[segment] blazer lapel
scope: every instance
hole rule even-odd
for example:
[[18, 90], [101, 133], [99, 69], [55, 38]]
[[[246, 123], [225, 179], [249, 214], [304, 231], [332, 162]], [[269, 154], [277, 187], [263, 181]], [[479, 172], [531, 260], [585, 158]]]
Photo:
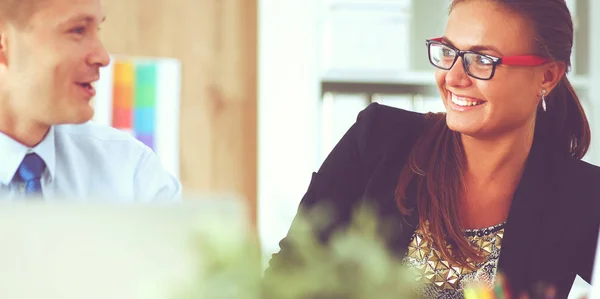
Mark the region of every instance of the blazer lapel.
[[551, 188], [547, 186], [551, 172], [542, 140], [536, 138], [533, 145], [523, 174], [512, 201], [504, 233], [499, 261], [499, 271], [506, 276], [513, 291], [519, 292], [529, 287], [532, 282], [528, 280], [532, 271], [531, 266], [535, 260], [536, 238], [542, 228], [542, 211], [543, 201], [549, 197]]

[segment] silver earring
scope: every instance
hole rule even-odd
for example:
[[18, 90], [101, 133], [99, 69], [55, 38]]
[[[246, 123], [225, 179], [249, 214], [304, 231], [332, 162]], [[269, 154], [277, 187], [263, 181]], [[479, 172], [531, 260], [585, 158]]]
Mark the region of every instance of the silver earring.
[[541, 93], [542, 93], [541, 97], [542, 107], [545, 112], [547, 108], [546, 105], [545, 97], [547, 92], [544, 88]]

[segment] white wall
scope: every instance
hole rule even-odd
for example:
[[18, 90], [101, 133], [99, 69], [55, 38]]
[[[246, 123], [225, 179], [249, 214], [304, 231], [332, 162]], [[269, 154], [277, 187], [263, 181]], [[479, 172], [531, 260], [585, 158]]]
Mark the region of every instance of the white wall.
[[311, 173], [317, 169], [318, 133], [318, 113], [319, 93], [317, 45], [318, 41], [318, 10], [319, 0], [259, 0], [259, 58], [258, 136], [258, 225], [264, 252], [268, 254], [278, 251], [278, 241], [286, 235], [300, 200], [309, 184]]
[[590, 55], [589, 64], [590, 75], [589, 78], [589, 103], [591, 115], [589, 115], [592, 134], [592, 145], [588, 161], [597, 165], [600, 165], [600, 120], [597, 119], [600, 117], [600, 56], [596, 54], [600, 48], [600, 1], [596, 0], [589, 0], [590, 16], [589, 18], [590, 24], [589, 44], [590, 43], [589, 54], [594, 53], [596, 55]]

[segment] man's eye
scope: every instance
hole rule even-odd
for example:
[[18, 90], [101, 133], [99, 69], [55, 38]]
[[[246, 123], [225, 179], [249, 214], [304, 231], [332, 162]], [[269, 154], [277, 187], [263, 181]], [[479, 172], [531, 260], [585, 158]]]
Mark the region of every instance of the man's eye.
[[69, 31], [72, 33], [79, 34], [84, 34], [85, 32], [85, 27], [81, 26], [73, 28]]

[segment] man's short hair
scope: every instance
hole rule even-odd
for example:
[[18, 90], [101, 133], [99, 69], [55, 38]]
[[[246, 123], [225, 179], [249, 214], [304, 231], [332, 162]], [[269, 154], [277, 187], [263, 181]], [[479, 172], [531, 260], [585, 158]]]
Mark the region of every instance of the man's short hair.
[[47, 0], [0, 0], [0, 21], [10, 23], [17, 26], [26, 26], [34, 13], [39, 6], [41, 2], [45, 1]]

